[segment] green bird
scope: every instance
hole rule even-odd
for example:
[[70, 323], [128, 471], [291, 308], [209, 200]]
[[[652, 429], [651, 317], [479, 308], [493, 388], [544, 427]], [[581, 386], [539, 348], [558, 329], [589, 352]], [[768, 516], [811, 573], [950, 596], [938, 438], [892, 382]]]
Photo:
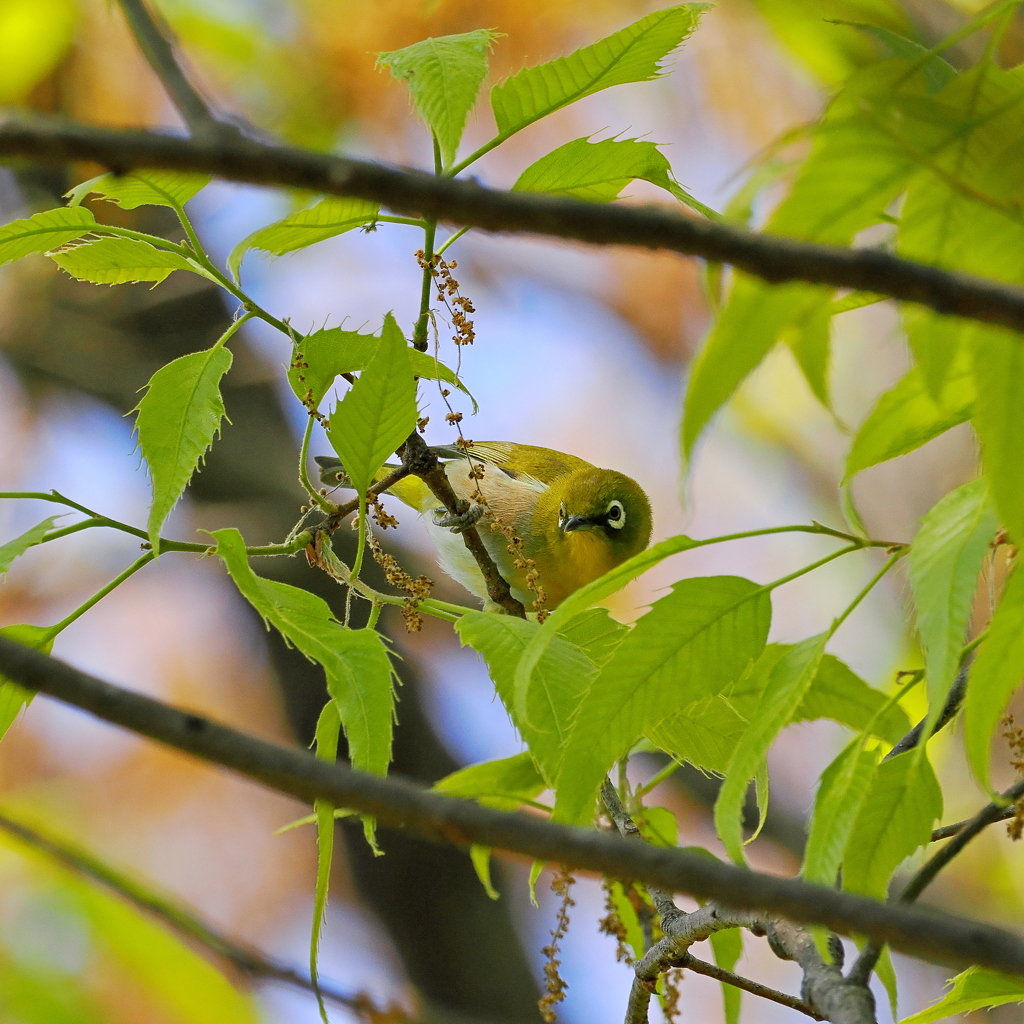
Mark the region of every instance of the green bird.
[[[544, 592], [544, 607], [552, 609], [573, 592], [648, 547], [653, 518], [648, 497], [636, 481], [616, 471], [598, 468], [579, 458], [550, 449], [507, 442], [470, 442], [466, 447], [442, 446], [431, 449], [442, 459], [447, 477], [456, 495], [472, 502], [471, 510], [462, 517], [451, 517], [419, 478], [409, 475], [388, 490], [422, 515], [444, 571], [490, 607], [484, 577], [458, 534], [469, 525], [476, 525], [487, 550], [510, 585], [514, 596], [529, 608], [537, 594], [529, 589], [528, 573], [535, 571], [534, 584]], [[322, 482], [331, 486], [350, 486], [339, 459], [318, 456]], [[478, 486], [486, 504], [473, 501]], [[378, 480], [395, 467], [386, 465], [378, 476]], [[521, 551], [509, 536], [522, 540]]]

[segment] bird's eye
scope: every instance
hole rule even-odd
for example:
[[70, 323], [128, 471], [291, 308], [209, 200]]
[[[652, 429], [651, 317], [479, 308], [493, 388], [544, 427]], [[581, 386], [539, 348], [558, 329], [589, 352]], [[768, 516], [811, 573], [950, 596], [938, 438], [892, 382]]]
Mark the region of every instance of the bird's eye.
[[614, 500], [608, 506], [605, 517], [608, 525], [616, 529], [621, 529], [625, 523], [625, 513], [624, 508], [621, 502]]

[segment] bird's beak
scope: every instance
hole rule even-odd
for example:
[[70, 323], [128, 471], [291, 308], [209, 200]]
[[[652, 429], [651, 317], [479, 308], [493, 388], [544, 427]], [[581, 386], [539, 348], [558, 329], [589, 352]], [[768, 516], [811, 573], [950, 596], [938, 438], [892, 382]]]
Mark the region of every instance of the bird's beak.
[[563, 533], [584, 529], [589, 529], [599, 525], [597, 521], [591, 518], [580, 515], [573, 515], [567, 518], [562, 527]]

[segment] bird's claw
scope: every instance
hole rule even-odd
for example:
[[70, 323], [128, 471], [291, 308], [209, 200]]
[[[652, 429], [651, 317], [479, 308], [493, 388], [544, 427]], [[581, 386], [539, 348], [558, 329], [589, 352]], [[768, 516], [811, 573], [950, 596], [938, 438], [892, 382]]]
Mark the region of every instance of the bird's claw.
[[465, 511], [458, 514], [451, 513], [442, 507], [437, 508], [433, 510], [433, 522], [436, 526], [449, 529], [453, 533], [458, 534], [474, 526], [479, 521], [485, 510], [485, 505], [478, 503], [474, 503]]

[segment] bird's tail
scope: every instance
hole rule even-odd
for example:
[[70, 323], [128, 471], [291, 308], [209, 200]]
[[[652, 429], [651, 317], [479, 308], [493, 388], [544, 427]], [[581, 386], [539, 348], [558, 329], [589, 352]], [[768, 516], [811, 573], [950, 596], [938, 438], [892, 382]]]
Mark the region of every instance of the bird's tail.
[[[418, 477], [410, 476], [397, 482], [386, 492], [393, 494], [406, 504], [420, 512], [426, 511], [438, 503], [423, 482]], [[320, 481], [331, 488], [338, 487], [352, 488], [352, 484], [341, 461], [334, 457], [316, 456], [315, 460], [320, 468]], [[386, 464], [375, 474], [375, 481], [381, 480], [397, 467], [393, 464]]]

